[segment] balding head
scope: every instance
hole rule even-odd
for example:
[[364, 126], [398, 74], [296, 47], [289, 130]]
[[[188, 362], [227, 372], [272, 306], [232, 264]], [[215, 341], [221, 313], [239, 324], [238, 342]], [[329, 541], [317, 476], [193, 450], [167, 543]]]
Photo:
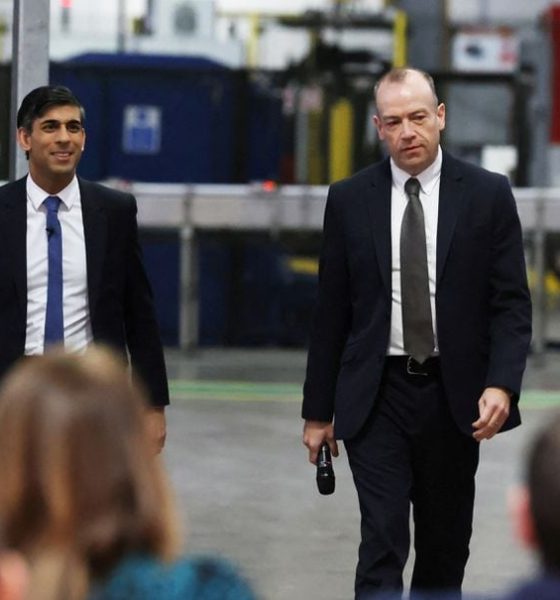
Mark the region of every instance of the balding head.
[[399, 83], [404, 81], [409, 76], [415, 77], [419, 76], [425, 80], [431, 91], [434, 99], [434, 103], [437, 107], [439, 101], [437, 95], [434, 81], [430, 74], [422, 70], [408, 67], [404, 67], [400, 68], [393, 68], [382, 76], [376, 83], [374, 89], [374, 100], [377, 106], [377, 102], [379, 89], [384, 83]]
[[375, 89], [375, 96], [377, 112], [374, 119], [380, 139], [384, 141], [390, 155], [397, 166], [413, 177], [418, 175], [432, 164], [437, 157], [441, 132], [445, 126], [445, 106], [438, 103], [432, 78], [425, 72], [414, 69], [395, 69], [386, 74], [378, 83]]

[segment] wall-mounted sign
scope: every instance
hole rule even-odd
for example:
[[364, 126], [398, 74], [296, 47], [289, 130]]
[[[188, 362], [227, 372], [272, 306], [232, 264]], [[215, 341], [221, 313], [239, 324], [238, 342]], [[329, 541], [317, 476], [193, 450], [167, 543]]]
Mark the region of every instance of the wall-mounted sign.
[[129, 154], [159, 154], [161, 146], [161, 108], [156, 106], [138, 105], [129, 105], [124, 108], [123, 131], [122, 146], [123, 144], [123, 152]]

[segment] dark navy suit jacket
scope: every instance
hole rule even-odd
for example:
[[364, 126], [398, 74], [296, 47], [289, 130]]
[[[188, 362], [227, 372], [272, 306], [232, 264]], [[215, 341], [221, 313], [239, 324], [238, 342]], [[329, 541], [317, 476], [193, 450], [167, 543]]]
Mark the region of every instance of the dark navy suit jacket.
[[[148, 390], [153, 405], [162, 406], [170, 403], [162, 345], [156, 320], [151, 289], [143, 266], [137, 233], [136, 202], [133, 196], [79, 178], [79, 183], [83, 215], [86, 254], [89, 308], [94, 342], [107, 344], [125, 357], [128, 351], [133, 369], [141, 376]], [[27, 302], [26, 229], [26, 177], [0, 188], [0, 237], [2, 248], [0, 255], [0, 377], [24, 353], [26, 333]]]
[[[461, 430], [470, 435], [472, 431], [471, 423], [478, 418], [478, 400], [485, 386], [501, 386], [513, 392], [512, 407], [503, 431], [521, 423], [517, 406], [531, 333], [531, 307], [526, 275], [521, 229], [513, 196], [507, 178], [461, 161], [444, 152], [441, 175], [438, 216], [436, 272], [436, 325], [444, 389], [454, 418]], [[319, 272], [319, 293], [311, 334], [302, 415], [305, 419], [329, 421], [334, 417], [336, 438], [348, 439], [357, 434], [374, 405], [389, 342], [391, 311], [391, 164], [387, 159], [330, 186], [325, 213], [324, 233]]]

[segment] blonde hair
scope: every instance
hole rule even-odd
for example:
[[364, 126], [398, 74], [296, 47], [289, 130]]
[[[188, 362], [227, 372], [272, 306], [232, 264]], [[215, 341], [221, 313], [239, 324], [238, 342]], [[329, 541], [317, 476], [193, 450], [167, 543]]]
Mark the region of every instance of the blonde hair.
[[32, 588], [41, 584], [41, 597], [74, 600], [84, 598], [91, 582], [107, 574], [127, 553], [144, 553], [166, 560], [174, 559], [178, 550], [177, 526], [170, 491], [161, 465], [152, 453], [145, 429], [144, 409], [146, 405], [143, 390], [131, 380], [123, 364], [107, 350], [91, 349], [79, 356], [56, 352], [24, 361], [7, 377], [0, 391], [0, 516], [6, 544], [27, 556], [32, 566]]

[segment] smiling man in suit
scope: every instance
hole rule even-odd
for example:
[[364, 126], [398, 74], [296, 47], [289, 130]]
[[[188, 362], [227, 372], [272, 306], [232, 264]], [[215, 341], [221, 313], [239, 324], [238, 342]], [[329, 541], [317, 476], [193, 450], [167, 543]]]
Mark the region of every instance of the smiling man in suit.
[[402, 574], [410, 547], [409, 512], [413, 504], [415, 561], [411, 586], [413, 591], [460, 590], [469, 553], [479, 442], [520, 424], [518, 400], [531, 334], [531, 312], [519, 218], [507, 178], [455, 159], [440, 148], [440, 134], [445, 125], [445, 106], [438, 102], [432, 78], [426, 72], [407, 68], [390, 70], [376, 85], [374, 123], [391, 156], [330, 187], [326, 207], [319, 279], [319, 293], [310, 342], [302, 415], [305, 420], [303, 441], [314, 464], [323, 441], [338, 455], [336, 439], [343, 439], [359, 498], [361, 514], [361, 540], [355, 585], [355, 599], [373, 598], [380, 591], [403, 590]]
[[164, 408], [170, 401], [162, 346], [156, 321], [151, 290], [143, 265], [138, 241], [135, 197], [77, 178], [76, 169], [85, 146], [84, 109], [79, 101], [68, 88], [60, 86], [43, 86], [32, 91], [24, 99], [17, 114], [18, 141], [29, 161], [29, 175], [0, 188], [0, 237], [4, 245], [0, 258], [0, 377], [19, 357], [41, 354], [52, 344], [62, 344], [70, 351], [80, 352], [93, 342], [110, 345], [125, 357], [129, 355], [132, 366], [148, 389], [152, 404], [147, 414], [148, 425], [157, 450], [163, 447], [166, 430]]

